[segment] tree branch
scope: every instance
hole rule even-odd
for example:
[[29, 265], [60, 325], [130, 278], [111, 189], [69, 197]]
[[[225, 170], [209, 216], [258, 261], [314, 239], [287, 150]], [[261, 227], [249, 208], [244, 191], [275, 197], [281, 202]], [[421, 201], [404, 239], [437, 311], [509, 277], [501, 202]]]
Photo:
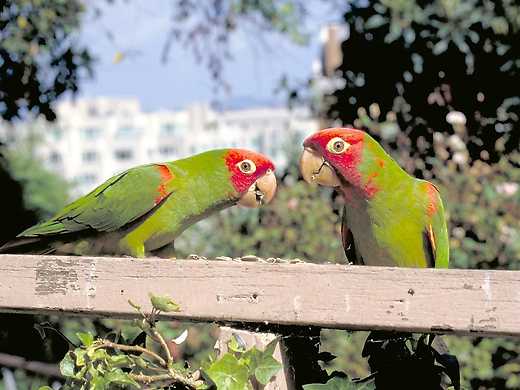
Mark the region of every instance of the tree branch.
[[165, 360], [160, 356], [154, 352], [140, 346], [131, 346], [120, 344], [114, 343], [107, 340], [102, 340], [102, 343], [97, 346], [97, 348], [101, 348], [105, 347], [109, 348], [118, 349], [122, 351], [140, 352], [141, 353], [146, 354], [155, 359], [164, 367], [166, 368], [167, 364]]
[[63, 375], [60, 373], [58, 365], [53, 363], [48, 363], [36, 361], [29, 361], [22, 357], [3, 353], [0, 353], [0, 366], [5, 366], [22, 369], [28, 371], [38, 374], [52, 377], [63, 378]]

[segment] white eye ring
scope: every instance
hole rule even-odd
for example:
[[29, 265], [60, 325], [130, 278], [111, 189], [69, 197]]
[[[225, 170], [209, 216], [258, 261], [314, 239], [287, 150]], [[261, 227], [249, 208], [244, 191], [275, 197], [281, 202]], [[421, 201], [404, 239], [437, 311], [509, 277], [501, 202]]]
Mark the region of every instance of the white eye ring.
[[333, 137], [327, 144], [327, 150], [332, 153], [336, 154], [340, 154], [345, 152], [351, 145], [350, 144], [339, 137]]
[[237, 164], [238, 169], [243, 173], [246, 174], [250, 175], [254, 173], [256, 170], [256, 166], [254, 162], [248, 159], [245, 159]]

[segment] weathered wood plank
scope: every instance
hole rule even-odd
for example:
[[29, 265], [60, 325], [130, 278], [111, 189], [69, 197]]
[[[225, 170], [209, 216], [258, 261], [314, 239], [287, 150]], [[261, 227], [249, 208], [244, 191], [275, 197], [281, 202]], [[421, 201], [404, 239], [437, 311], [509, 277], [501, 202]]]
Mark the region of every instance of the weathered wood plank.
[[289, 325], [308, 325], [344, 329], [391, 329], [405, 331], [490, 335], [520, 336], [520, 271], [438, 270], [303, 264], [269, 264], [265, 263], [150, 259], [0, 255], [0, 312], [60, 312], [122, 317], [134, 315], [126, 300], [131, 299], [148, 307], [148, 292], [171, 295], [181, 306], [183, 311], [167, 316], [183, 320], [266, 323]]

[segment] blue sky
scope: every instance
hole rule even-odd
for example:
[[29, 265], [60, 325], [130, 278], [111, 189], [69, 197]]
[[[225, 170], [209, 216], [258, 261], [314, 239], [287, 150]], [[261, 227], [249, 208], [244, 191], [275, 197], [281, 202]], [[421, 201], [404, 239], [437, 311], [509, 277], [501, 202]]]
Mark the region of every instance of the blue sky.
[[[81, 37], [82, 42], [87, 45], [98, 59], [94, 69], [96, 78], [83, 84], [81, 96], [110, 96], [119, 97], [130, 96], [139, 98], [144, 109], [151, 110], [162, 108], [182, 108], [193, 102], [210, 102], [216, 100], [225, 106], [240, 100], [268, 101], [283, 104], [285, 97], [279, 93], [276, 97], [273, 92], [282, 74], [287, 74], [293, 82], [306, 80], [311, 74], [312, 62], [319, 57], [320, 42], [319, 37], [320, 27], [327, 22], [341, 20], [342, 11], [323, 5], [317, 0], [309, 1], [312, 15], [305, 25], [305, 30], [310, 33], [311, 39], [308, 46], [298, 46], [277, 34], [265, 33], [258, 39], [256, 30], [242, 28], [232, 37], [230, 46], [233, 59], [226, 62], [224, 75], [231, 88], [230, 92], [216, 95], [207, 70], [203, 64], [198, 64], [191, 52], [175, 43], [171, 46], [169, 63], [161, 63], [161, 53], [171, 21], [168, 0], [132, 0], [127, 2], [117, 1], [112, 6], [102, 2], [98, 2], [103, 14], [99, 19], [90, 15], [86, 19]], [[118, 63], [112, 62], [118, 51], [134, 53]], [[107, 37], [107, 31], [114, 35], [112, 40]]]

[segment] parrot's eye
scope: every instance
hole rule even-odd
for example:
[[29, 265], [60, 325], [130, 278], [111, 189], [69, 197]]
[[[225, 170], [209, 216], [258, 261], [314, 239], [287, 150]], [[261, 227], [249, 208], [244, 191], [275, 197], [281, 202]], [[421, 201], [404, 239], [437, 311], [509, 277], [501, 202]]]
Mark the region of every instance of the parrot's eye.
[[351, 145], [342, 139], [343, 138], [336, 137], [329, 141], [327, 145], [327, 149], [332, 153], [339, 154], [345, 152], [350, 146]]
[[240, 162], [237, 165], [240, 171], [245, 174], [251, 174], [255, 172], [256, 170], [256, 166], [254, 162], [250, 160], [244, 160]]

